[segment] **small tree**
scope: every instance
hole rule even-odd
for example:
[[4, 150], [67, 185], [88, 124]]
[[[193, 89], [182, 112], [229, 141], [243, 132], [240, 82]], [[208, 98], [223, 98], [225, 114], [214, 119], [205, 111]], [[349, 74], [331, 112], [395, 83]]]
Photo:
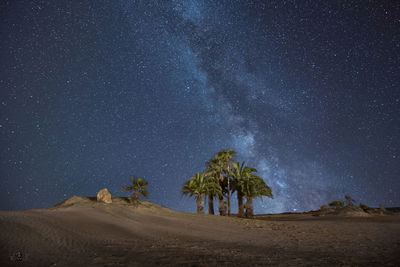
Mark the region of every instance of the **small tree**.
[[342, 201], [338, 200], [335, 200], [330, 203], [329, 204], [330, 207], [335, 208], [335, 209], [344, 207], [344, 203]]
[[133, 191], [133, 192], [130, 197], [130, 200], [132, 204], [138, 204], [139, 198], [142, 196], [146, 198], [150, 195], [149, 194], [147, 190], [148, 182], [147, 183], [144, 179], [140, 178], [135, 179], [132, 175], [130, 178], [132, 182], [132, 184], [131, 186], [127, 186], [121, 187], [121, 190], [124, 191], [129, 191], [129, 192]]
[[347, 206], [354, 206], [354, 204], [355, 200], [350, 197], [349, 195], [345, 195], [346, 203]]

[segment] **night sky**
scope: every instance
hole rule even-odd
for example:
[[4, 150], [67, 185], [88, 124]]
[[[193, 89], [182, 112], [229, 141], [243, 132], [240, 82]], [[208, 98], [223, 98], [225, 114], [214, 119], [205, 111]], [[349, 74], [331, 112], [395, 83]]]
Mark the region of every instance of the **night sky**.
[[[194, 212], [196, 201], [180, 195], [180, 187], [191, 175], [204, 169], [206, 161], [221, 149], [234, 149], [238, 159], [255, 168], [272, 189], [275, 198], [255, 201], [255, 213], [311, 210], [349, 193], [356, 200], [371, 206], [400, 206], [400, 3], [396, 1], [225, 1], [0, 1], [0, 156], [0, 209], [27, 209], [48, 207], [74, 195], [94, 196], [99, 189], [106, 187], [115, 195], [128, 195], [119, 188], [130, 183], [130, 174], [149, 180], [150, 201], [178, 210]], [[232, 208], [236, 213], [236, 200]]]

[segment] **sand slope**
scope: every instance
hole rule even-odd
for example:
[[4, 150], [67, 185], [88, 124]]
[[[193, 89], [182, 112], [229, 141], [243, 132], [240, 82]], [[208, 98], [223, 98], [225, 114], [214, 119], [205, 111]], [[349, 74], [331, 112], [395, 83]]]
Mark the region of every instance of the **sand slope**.
[[364, 218], [295, 216], [278, 216], [262, 217], [263, 220], [255, 220], [191, 214], [173, 211], [145, 201], [137, 208], [131, 206], [122, 200], [115, 200], [113, 204], [98, 203], [88, 198], [74, 197], [53, 208], [27, 211], [0, 211], [0, 266], [138, 266], [171, 265], [197, 266], [210, 265], [274, 266], [303, 265], [363, 265], [367, 266], [400, 265], [400, 215], [378, 216]]

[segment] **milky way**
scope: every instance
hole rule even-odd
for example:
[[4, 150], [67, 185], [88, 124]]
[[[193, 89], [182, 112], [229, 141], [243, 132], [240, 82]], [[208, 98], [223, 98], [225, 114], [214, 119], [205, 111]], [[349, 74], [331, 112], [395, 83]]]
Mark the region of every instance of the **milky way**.
[[255, 167], [273, 191], [274, 199], [257, 200], [254, 207], [257, 213], [309, 210], [348, 194], [358, 201], [368, 205], [400, 206], [400, 5], [394, 1], [224, 1], [190, 1], [3, 1], [0, 5], [0, 73], [1, 105], [0, 109], [1, 189], [0, 209], [22, 209], [47, 207], [73, 195], [95, 195], [99, 189], [106, 187], [114, 194], [124, 194], [118, 189], [128, 183], [130, 174], [149, 180], [150, 201], [178, 210], [195, 211], [195, 200], [182, 197], [179, 189], [191, 175], [204, 169], [206, 161], [221, 149], [234, 149], [237, 153], [237, 159]]

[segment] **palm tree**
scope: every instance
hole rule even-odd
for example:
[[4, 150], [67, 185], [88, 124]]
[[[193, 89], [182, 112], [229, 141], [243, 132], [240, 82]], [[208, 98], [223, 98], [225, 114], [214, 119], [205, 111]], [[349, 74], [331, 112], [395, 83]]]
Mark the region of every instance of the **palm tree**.
[[[221, 187], [222, 193], [223, 194], [218, 195], [219, 205], [219, 211], [220, 215], [224, 216], [226, 215], [225, 202], [224, 204], [223, 193], [224, 189], [223, 184], [224, 177], [223, 176], [223, 164], [220, 159], [215, 158], [211, 158], [206, 164], [206, 170], [205, 174], [210, 178], [213, 177], [216, 183]], [[213, 205], [213, 198], [211, 199], [209, 197], [209, 206]], [[210, 200], [211, 200], [211, 204], [210, 205]]]
[[232, 164], [234, 161], [233, 157], [236, 155], [236, 152], [232, 150], [221, 150], [221, 151], [217, 153], [216, 158], [219, 159], [224, 162], [224, 171], [226, 176], [227, 184], [227, 190], [228, 210], [228, 216], [232, 215], [231, 214], [230, 195], [231, 191], [230, 184], [230, 173], [232, 165]]
[[148, 190], [147, 192], [148, 181], [147, 183], [144, 179], [140, 178], [135, 179], [132, 175], [130, 178], [132, 182], [132, 184], [131, 186], [127, 186], [121, 187], [121, 190], [124, 191], [133, 191], [130, 198], [131, 203], [136, 203], [139, 201], [139, 197], [142, 196], [147, 198], [149, 194]]
[[233, 187], [233, 191], [237, 191], [238, 205], [238, 216], [243, 218], [244, 214], [244, 206], [243, 202], [244, 194], [247, 178], [252, 172], [256, 172], [256, 169], [245, 166], [245, 162], [243, 160], [242, 164], [240, 164], [236, 162], [233, 163], [233, 168], [231, 172], [231, 177], [233, 178], [232, 183]]
[[[246, 198], [246, 217], [249, 218], [253, 217], [253, 199], [256, 197], [260, 197], [261, 200], [263, 195], [272, 198], [273, 198], [272, 192], [269, 186], [266, 185], [264, 181], [261, 177], [257, 176], [250, 172], [249, 174], [245, 176], [243, 189], [244, 189], [243, 193]], [[252, 172], [256, 172], [256, 169], [252, 169]]]
[[190, 195], [190, 197], [195, 196], [196, 200], [197, 209], [197, 213], [202, 214], [204, 214], [204, 197], [207, 192], [207, 185], [204, 173], [197, 173], [191, 177], [190, 180], [185, 182], [181, 190], [182, 194], [185, 195]]
[[220, 185], [216, 181], [213, 177], [210, 177], [206, 179], [206, 196], [208, 196], [209, 211], [208, 213], [212, 215], [214, 215], [214, 206], [213, 201], [214, 197], [217, 197], [222, 196], [222, 189]]

